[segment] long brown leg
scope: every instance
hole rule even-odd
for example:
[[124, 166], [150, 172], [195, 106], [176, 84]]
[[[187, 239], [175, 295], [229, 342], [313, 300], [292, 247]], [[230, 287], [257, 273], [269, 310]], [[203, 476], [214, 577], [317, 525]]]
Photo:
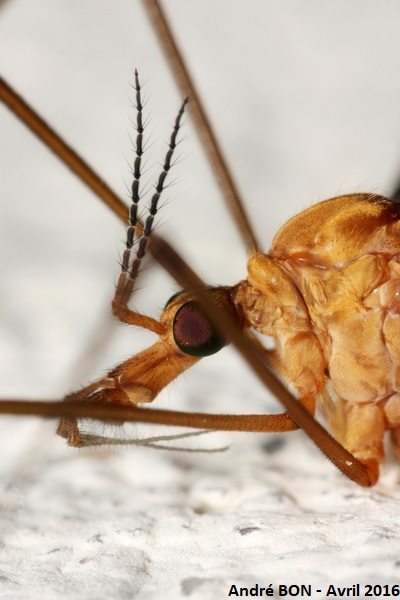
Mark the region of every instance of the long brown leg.
[[111, 210], [125, 222], [127, 208], [124, 202], [118, 196], [108, 185], [70, 145], [65, 142], [25, 100], [0, 76], [0, 99], [14, 114], [19, 119], [38, 137], [40, 141], [46, 145], [83, 183], [93, 191], [95, 195], [107, 204]]
[[190, 112], [199, 138], [203, 145], [210, 167], [214, 173], [230, 212], [241, 235], [248, 253], [259, 250], [260, 246], [247, 214], [236, 184], [221, 150], [206, 113], [198, 92], [187, 68], [183, 57], [174, 38], [163, 10], [157, 0], [142, 0], [157, 35], [157, 39], [163, 48], [164, 54], [169, 62], [171, 70], [181, 91], [182, 96], [190, 98]]

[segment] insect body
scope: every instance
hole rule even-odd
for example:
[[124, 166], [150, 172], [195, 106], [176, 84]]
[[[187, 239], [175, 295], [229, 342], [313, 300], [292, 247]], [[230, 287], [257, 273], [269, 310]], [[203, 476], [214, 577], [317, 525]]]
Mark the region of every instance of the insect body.
[[[158, 321], [130, 309], [128, 305], [133, 292], [140, 265], [152, 236], [159, 262], [167, 266], [159, 254], [162, 247], [152, 233], [153, 222], [172, 161], [186, 100], [177, 117], [162, 172], [157, 181], [144, 225], [139, 219], [141, 163], [143, 148], [142, 106], [139, 80], [136, 72], [137, 136], [126, 246], [113, 302], [113, 314], [123, 322], [148, 329], [160, 337], [155, 344], [110, 371], [107, 376], [66, 397], [63, 406], [0, 402], [0, 411], [63, 416], [57, 432], [73, 446], [108, 443], [108, 439], [81, 434], [76, 417], [123, 419], [124, 408], [152, 402], [161, 389], [204, 356], [212, 355], [232, 339], [256, 372], [279, 398], [288, 412], [280, 415], [207, 415], [138, 409], [129, 411], [130, 420], [205, 428], [257, 431], [289, 431], [301, 426], [327, 456], [347, 475], [362, 486], [376, 483], [383, 458], [383, 438], [386, 430], [390, 430], [395, 447], [400, 448], [399, 302], [400, 278], [400, 205], [375, 195], [359, 194], [343, 196], [317, 204], [293, 218], [278, 232], [268, 254], [261, 253], [247, 223], [249, 253], [248, 278], [231, 287], [199, 287], [187, 273], [180, 283], [188, 288], [170, 298]], [[1, 98], [19, 114], [30, 116], [26, 121], [33, 130], [45, 130], [44, 140], [57, 138], [11, 90], [1, 79]], [[115, 198], [66, 145], [61, 143], [64, 160], [78, 172], [85, 171], [85, 181], [115, 209]], [[276, 339], [275, 350], [266, 350], [252, 335], [252, 329]], [[339, 444], [311, 418], [319, 407]], [[270, 364], [296, 391], [297, 401], [270, 371]], [[77, 401], [97, 409], [77, 411]], [[212, 306], [221, 323], [217, 323], [206, 303]], [[227, 327], [219, 328], [227, 314], [230, 321]], [[119, 412], [102, 410], [115, 404]], [[178, 271], [169, 262], [171, 273]]]
[[[400, 332], [400, 262], [400, 206], [382, 197], [363, 193], [339, 197], [319, 203], [291, 219], [276, 235], [269, 254], [255, 252], [249, 257], [247, 278], [234, 286], [208, 288], [204, 291], [211, 301], [233, 317], [239, 327], [251, 338], [251, 328], [276, 340], [275, 350], [263, 350], [269, 362], [294, 388], [299, 400], [312, 414], [320, 407], [335, 438], [367, 467], [372, 482], [376, 482], [383, 457], [383, 439], [385, 430], [390, 429], [395, 446], [400, 445], [400, 353], [398, 341]], [[152, 401], [163, 387], [203, 357], [213, 354], [226, 343], [206, 316], [191, 292], [180, 292], [171, 298], [158, 321], [129, 310], [121, 290], [134, 283], [123, 270], [114, 301], [114, 313], [124, 321], [150, 329], [160, 336], [155, 344], [109, 372], [107, 376], [68, 398], [100, 403], [139, 404]], [[58, 432], [68, 438], [70, 445], [83, 445], [76, 422], [70, 419], [62, 419]], [[276, 431], [289, 429], [276, 425]]]
[[379, 463], [383, 458], [383, 436], [386, 429], [392, 430], [392, 439], [398, 448], [400, 439], [400, 381], [399, 377], [400, 297], [400, 206], [380, 196], [358, 194], [338, 197], [315, 205], [290, 220], [276, 235], [269, 255], [256, 255], [250, 258], [248, 280], [239, 287], [235, 300], [243, 307], [247, 323], [259, 331], [276, 339], [277, 346], [272, 356], [274, 366], [295, 388], [301, 402], [312, 406], [315, 400], [320, 404], [333, 434], [350, 452], [366, 465], [375, 482], [378, 476]]

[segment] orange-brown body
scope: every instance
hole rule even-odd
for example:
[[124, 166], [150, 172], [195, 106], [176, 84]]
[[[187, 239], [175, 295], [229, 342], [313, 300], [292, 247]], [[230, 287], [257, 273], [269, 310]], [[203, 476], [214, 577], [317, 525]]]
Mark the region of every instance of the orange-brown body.
[[249, 324], [261, 333], [275, 338], [274, 365], [293, 386], [300, 398], [314, 397], [318, 400], [333, 436], [378, 476], [378, 464], [383, 458], [383, 436], [386, 429], [392, 430], [392, 438], [398, 449], [400, 445], [400, 205], [375, 195], [359, 194], [339, 197], [319, 203], [296, 216], [286, 223], [275, 237], [269, 254], [255, 254], [249, 258], [248, 279], [239, 286], [235, 300], [242, 306]]
[[[251, 337], [251, 328], [275, 339], [275, 350], [265, 350], [266, 358], [294, 389], [300, 402], [312, 413], [320, 409], [333, 436], [368, 469], [370, 483], [375, 483], [379, 475], [379, 463], [384, 459], [383, 440], [385, 431], [390, 429], [393, 441], [400, 453], [400, 205], [379, 196], [368, 194], [354, 194], [331, 199], [311, 207], [289, 220], [276, 235], [269, 254], [255, 252], [248, 258], [248, 278], [231, 287], [205, 288], [212, 303], [235, 318], [238, 327]], [[113, 300], [113, 312], [122, 321], [152, 330], [160, 337], [154, 345], [113, 369], [107, 376], [66, 398], [98, 403], [137, 404], [151, 402], [166, 385], [199, 360], [219, 350], [224, 343], [217, 339], [217, 347], [197, 347], [197, 334], [202, 339], [213, 326], [202, 316], [200, 306], [193, 324], [190, 309], [187, 323], [178, 326], [177, 314], [196, 303], [194, 295], [186, 292], [176, 295], [169, 301], [158, 321], [130, 310], [126, 304], [131, 292], [129, 275], [123, 271]], [[76, 420], [63, 419], [58, 430], [73, 446], [82, 444]], [[282, 414], [280, 420], [271, 420], [270, 431], [288, 431], [297, 427]], [[189, 340], [182, 339], [187, 324]]]

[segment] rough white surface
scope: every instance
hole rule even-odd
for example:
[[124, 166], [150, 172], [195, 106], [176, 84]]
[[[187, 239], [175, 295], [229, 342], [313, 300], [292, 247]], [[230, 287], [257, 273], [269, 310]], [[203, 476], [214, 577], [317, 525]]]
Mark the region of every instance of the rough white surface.
[[[64, 598], [210, 599], [227, 597], [231, 586], [314, 584], [313, 597], [323, 597], [328, 585], [399, 584], [399, 467], [390, 459], [376, 488], [364, 491], [344, 479], [315, 449], [301, 432], [287, 436], [215, 434], [187, 442], [192, 446], [217, 447], [230, 444], [230, 450], [221, 454], [176, 454], [138, 448], [116, 451], [73, 451], [54, 435], [54, 424], [9, 417], [0, 421], [0, 597], [9, 599]], [[284, 220], [313, 202], [345, 192], [368, 191], [389, 194], [400, 171], [400, 5], [393, 1], [303, 0], [201, 1], [170, 0], [165, 5], [265, 248]], [[145, 346], [153, 337], [114, 324], [108, 314], [124, 236], [122, 225], [53, 158], [4, 108], [0, 108], [2, 200], [0, 204], [1, 284], [0, 363], [1, 397], [56, 399]], [[2, 73], [123, 195], [130, 179], [133, 68], [138, 67], [145, 84], [151, 141], [147, 164], [158, 167], [180, 98], [139, 2], [14, 0], [4, 4], [0, 16], [0, 67]], [[171, 238], [208, 282], [230, 284], [245, 276], [245, 255], [202, 156], [195, 135], [187, 121], [180, 163], [175, 169], [160, 218], [162, 235]], [[248, 412], [280, 410], [233, 352], [228, 349], [199, 365], [167, 389], [157, 401], [157, 406], [227, 412]], [[136, 305], [154, 316], [177, 287], [155, 266], [144, 277]], [[149, 430], [132, 427], [125, 432], [143, 437]]]

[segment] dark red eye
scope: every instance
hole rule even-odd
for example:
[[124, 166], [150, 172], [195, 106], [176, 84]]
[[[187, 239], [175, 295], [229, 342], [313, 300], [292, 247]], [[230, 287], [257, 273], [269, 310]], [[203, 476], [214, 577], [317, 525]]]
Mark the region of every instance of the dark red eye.
[[180, 350], [189, 355], [197, 357], [203, 357], [211, 355], [219, 351], [226, 343], [225, 339], [218, 333], [208, 319], [203, 315], [195, 301], [189, 301], [180, 307], [175, 316], [173, 326], [173, 333], [175, 341]]

